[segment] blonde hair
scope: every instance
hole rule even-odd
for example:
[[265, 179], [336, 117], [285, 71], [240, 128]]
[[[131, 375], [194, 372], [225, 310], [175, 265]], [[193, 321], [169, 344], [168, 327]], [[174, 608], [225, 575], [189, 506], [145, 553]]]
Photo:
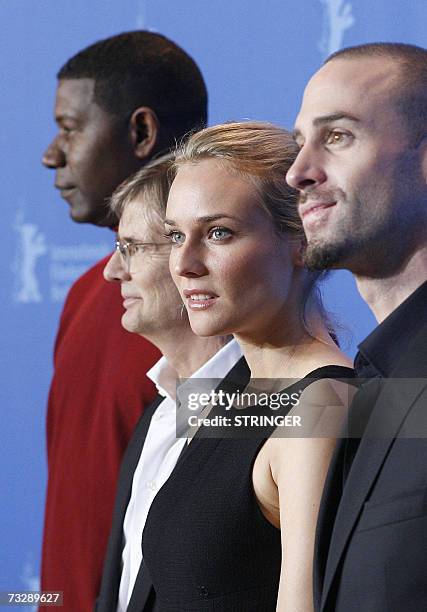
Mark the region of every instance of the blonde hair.
[[175, 160], [172, 165], [173, 171], [177, 171], [179, 167], [187, 163], [195, 163], [201, 160], [212, 158], [224, 163], [226, 169], [237, 173], [252, 182], [256, 188], [260, 197], [260, 203], [270, 216], [279, 231], [303, 235], [302, 225], [297, 210], [297, 192], [286, 183], [285, 176], [287, 171], [292, 164], [298, 152], [298, 147], [289, 132], [268, 122], [246, 121], [244, 122], [231, 122], [213, 126], [192, 134], [175, 150]]

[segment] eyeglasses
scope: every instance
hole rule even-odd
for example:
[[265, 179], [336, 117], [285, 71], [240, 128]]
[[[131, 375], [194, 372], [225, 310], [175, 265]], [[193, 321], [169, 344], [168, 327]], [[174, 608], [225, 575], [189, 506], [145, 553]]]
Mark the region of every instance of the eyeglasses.
[[131, 259], [138, 251], [143, 252], [151, 248], [160, 247], [171, 247], [171, 242], [155, 243], [133, 242], [126, 242], [116, 239], [114, 245], [115, 251], [120, 253], [121, 256], [126, 267], [126, 270], [129, 274], [130, 270], [130, 265]]

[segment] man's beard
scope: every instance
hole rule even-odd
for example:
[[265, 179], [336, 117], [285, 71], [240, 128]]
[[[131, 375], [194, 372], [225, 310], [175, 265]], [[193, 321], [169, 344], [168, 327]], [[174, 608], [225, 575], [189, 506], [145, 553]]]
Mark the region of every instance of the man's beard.
[[[342, 267], [340, 264], [347, 255], [347, 251], [349, 247], [348, 240], [344, 240], [339, 243], [331, 244], [315, 237], [312, 240], [308, 241], [304, 257], [304, 264], [311, 270], [323, 270]], [[301, 193], [298, 200], [298, 206], [305, 204], [308, 199], [314, 203], [317, 201], [334, 202], [346, 202], [346, 196], [343, 190], [337, 188], [334, 190], [315, 190], [308, 193]]]
[[307, 245], [304, 257], [304, 264], [311, 270], [323, 270], [343, 267], [343, 261], [349, 257], [349, 244], [344, 243], [338, 244], [328, 244], [311, 240]]

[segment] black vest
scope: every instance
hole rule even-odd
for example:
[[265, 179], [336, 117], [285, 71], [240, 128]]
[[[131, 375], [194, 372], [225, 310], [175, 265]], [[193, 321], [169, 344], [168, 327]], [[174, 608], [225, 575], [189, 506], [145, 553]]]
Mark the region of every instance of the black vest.
[[[281, 567], [281, 531], [270, 524], [260, 510], [253, 491], [252, 478], [253, 464], [262, 446], [274, 430], [274, 425], [264, 438], [234, 439], [205, 439], [197, 436], [191, 443], [168, 480], [157, 494], [147, 518], [142, 541], [144, 563], [146, 567], [145, 583], [148, 576], [152, 586], [150, 598], [142, 608], [129, 606], [132, 610], [141, 609], [145, 612], [205, 612], [214, 610], [220, 612], [275, 612]], [[345, 368], [329, 366], [315, 371], [285, 391], [300, 390], [317, 378], [349, 376], [351, 371]]]

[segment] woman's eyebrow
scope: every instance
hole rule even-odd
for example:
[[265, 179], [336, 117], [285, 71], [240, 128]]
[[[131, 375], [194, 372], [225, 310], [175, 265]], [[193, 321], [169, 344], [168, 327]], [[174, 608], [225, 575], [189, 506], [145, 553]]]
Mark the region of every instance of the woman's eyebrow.
[[[213, 215], [209, 215], [198, 217], [194, 221], [200, 225], [213, 222], [223, 218], [234, 219], [232, 220], [237, 220], [237, 218], [231, 215], [224, 213], [220, 213]], [[167, 225], [176, 227], [178, 224], [173, 220], [169, 219], [165, 219], [164, 222]]]

